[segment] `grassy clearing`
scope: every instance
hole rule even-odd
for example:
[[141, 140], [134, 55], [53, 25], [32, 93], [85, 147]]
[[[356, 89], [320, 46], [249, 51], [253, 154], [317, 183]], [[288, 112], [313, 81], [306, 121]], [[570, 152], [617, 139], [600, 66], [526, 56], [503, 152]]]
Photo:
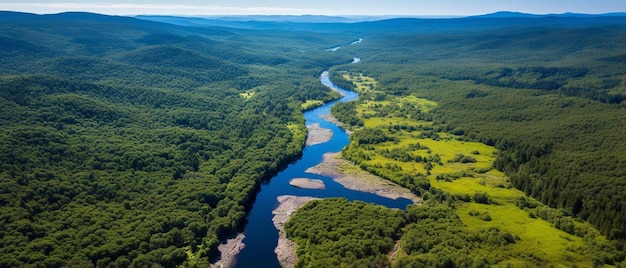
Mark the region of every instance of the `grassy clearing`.
[[256, 93], [255, 91], [248, 91], [238, 94], [244, 99], [249, 99], [253, 97]]
[[292, 134], [294, 138], [294, 140], [302, 140], [302, 141], [306, 140], [307, 133], [307, 129], [303, 127], [296, 123], [289, 123], [286, 125]]
[[[388, 167], [393, 167], [393, 172], [412, 175], [419, 174], [428, 174], [430, 185], [453, 195], [472, 195], [478, 192], [486, 193], [493, 202], [489, 205], [472, 202], [459, 202], [456, 212], [471, 233], [490, 227], [497, 227], [519, 237], [518, 242], [502, 251], [509, 257], [500, 265], [532, 266], [538, 263], [568, 267], [575, 266], [589, 267], [593, 265], [590, 244], [605, 239], [599, 235], [588, 241], [555, 228], [553, 224], [540, 218], [531, 217], [527, 211], [516, 206], [515, 201], [521, 197], [525, 196], [523, 192], [511, 187], [509, 180], [504, 174], [491, 168], [498, 152], [495, 148], [478, 142], [463, 141], [457, 136], [446, 133], [431, 133], [427, 138], [423, 135], [432, 124], [423, 120], [417, 120], [406, 115], [406, 109], [418, 109], [428, 111], [437, 107], [437, 103], [412, 96], [402, 97], [387, 96], [384, 100], [363, 100], [357, 108], [357, 114], [364, 122], [364, 128], [377, 128], [383, 130], [386, 135], [394, 137], [395, 141], [368, 145], [363, 148], [368, 157], [363, 163], [370, 167], [375, 166], [383, 170]], [[401, 160], [383, 153], [395, 150], [410, 154], [413, 158], [418, 155], [425, 158], [436, 156], [438, 160], [428, 170], [423, 162]], [[377, 83], [374, 79], [361, 75], [347, 73], [344, 77], [354, 82], [359, 90], [375, 92]], [[454, 161], [459, 155], [468, 156], [474, 160], [463, 163]], [[411, 130], [393, 128], [400, 125], [417, 127]], [[409, 145], [418, 143], [424, 148], [418, 149], [409, 149]], [[450, 179], [441, 179], [443, 175], [458, 174]], [[585, 225], [585, 228], [593, 228], [587, 223], [575, 223]], [[489, 220], [476, 215], [489, 215]]]
[[[490, 168], [492, 163], [495, 159], [496, 149], [481, 143], [475, 142], [461, 141], [450, 139], [439, 140], [427, 139], [415, 139], [414, 142], [418, 142], [430, 148], [434, 152], [440, 155], [444, 165], [436, 166], [435, 167], [432, 172], [434, 175], [439, 174], [454, 172], [460, 169], [473, 169]], [[477, 163], [468, 164], [452, 163], [448, 163], [448, 161], [454, 158], [457, 154], [461, 154], [470, 156], [476, 159]]]
[[307, 101], [301, 104], [302, 111], [303, 110], [307, 110], [320, 106], [324, 104], [324, 102], [320, 100], [307, 100]]
[[[529, 217], [527, 213], [510, 203], [505, 203], [501, 205], [470, 203], [464, 203], [457, 208], [457, 213], [470, 230], [476, 231], [485, 228], [496, 227], [521, 237], [512, 247], [513, 251], [521, 256], [523, 254], [526, 259], [530, 257], [544, 260], [550, 263], [557, 263], [563, 265], [570, 266], [574, 265], [586, 267], [593, 265], [580, 249], [585, 247], [583, 239], [554, 228], [551, 223], [543, 220]], [[490, 221], [481, 220], [480, 217], [470, 215], [470, 211], [476, 211], [482, 214], [487, 213], [492, 217]], [[522, 261], [518, 260], [512, 263]]]
[[404, 96], [406, 97], [398, 98], [399, 104], [400, 107], [411, 106], [419, 108], [426, 112], [431, 110], [437, 107], [438, 103], [433, 101], [421, 98], [419, 98], [415, 96]]
[[[419, 121], [413, 120], [406, 118], [389, 118], [371, 117], [364, 121], [364, 127], [369, 128], [381, 127], [385, 127], [393, 125], [403, 125], [414, 126], [419, 128], [431, 126], [432, 124], [431, 122], [423, 121]], [[358, 111], [360, 117], [361, 116], [367, 113], [366, 111]]]
[[373, 78], [364, 75], [360, 73], [346, 73], [342, 75], [346, 79], [353, 82], [355, 85], [355, 91], [360, 92], [374, 91], [376, 90], [378, 86], [378, 82]]

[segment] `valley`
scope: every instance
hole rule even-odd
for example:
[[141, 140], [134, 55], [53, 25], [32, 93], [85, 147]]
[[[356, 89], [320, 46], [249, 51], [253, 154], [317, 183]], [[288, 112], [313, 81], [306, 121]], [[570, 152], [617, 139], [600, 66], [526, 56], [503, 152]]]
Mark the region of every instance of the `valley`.
[[[260, 263], [278, 267], [282, 264], [274, 251], [280, 233], [272, 220], [279, 196], [310, 197], [281, 217], [281, 241], [297, 248], [288, 258], [295, 267], [363, 266], [398, 267], [467, 267], [471, 266], [560, 267], [626, 266], [626, 75], [626, 22], [623, 15], [529, 15], [506, 13], [454, 18], [389, 18], [378, 20], [280, 21], [148, 16], [130, 17], [74, 12], [46, 15], [1, 11], [0, 16], [0, 148], [0, 267], [205, 267], [222, 258], [227, 266], [254, 267]], [[324, 189], [297, 188], [288, 184], [294, 177], [323, 181]], [[344, 89], [341, 94], [326, 87], [331, 83]], [[236, 243], [224, 247], [229, 238]]]

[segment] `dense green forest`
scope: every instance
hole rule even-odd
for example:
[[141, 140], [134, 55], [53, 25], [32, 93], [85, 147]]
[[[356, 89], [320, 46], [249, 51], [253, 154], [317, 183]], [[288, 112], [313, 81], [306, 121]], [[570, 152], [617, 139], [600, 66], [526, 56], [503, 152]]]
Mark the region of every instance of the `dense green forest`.
[[5, 12], [0, 15], [0, 150], [0, 226], [0, 266], [146, 267], [156, 265], [174, 267], [184, 263], [201, 267], [208, 266], [208, 259], [216, 254], [219, 240], [241, 228], [250, 205], [261, 183], [299, 155], [304, 145], [306, 132], [300, 105], [307, 100], [328, 101], [338, 96], [319, 84], [319, 73], [329, 66], [349, 61], [351, 57], [337, 53], [327, 53], [322, 49], [337, 41], [330, 36], [309, 42], [300, 35], [286, 33], [280, 36], [267, 33], [233, 32], [220, 28], [188, 28], [130, 18], [74, 13], [43, 16]]
[[[320, 103], [339, 97], [319, 83], [319, 73], [330, 67], [333, 82], [361, 93], [359, 101], [336, 105], [332, 112], [355, 131], [343, 155], [367, 170], [407, 187], [427, 200], [420, 206], [410, 206], [406, 212], [340, 199], [313, 201], [295, 214], [286, 226], [288, 235], [298, 243], [299, 266], [355, 265], [459, 267], [497, 265], [542, 266], [624, 264], [626, 231], [626, 41], [626, 21], [621, 17], [466, 18], [433, 20], [403, 19], [358, 23], [302, 23], [208, 22], [191, 27], [130, 18], [81, 13], [46, 15], [0, 12], [0, 162], [0, 266], [86, 267], [208, 266], [220, 240], [240, 230], [260, 184], [300, 155], [306, 136], [302, 104]], [[363, 37], [363, 43], [333, 51], [324, 50]], [[372, 78], [357, 87], [358, 73]], [[520, 221], [515, 226], [503, 222], [504, 217]], [[356, 56], [363, 61], [347, 65]]]
[[[594, 223], [605, 235], [622, 240], [626, 238], [626, 201], [623, 196], [626, 191], [626, 159], [623, 153], [626, 149], [626, 114], [623, 101], [626, 97], [624, 61], [611, 60], [623, 54], [625, 30], [623, 26], [608, 28], [529, 29], [513, 32], [509, 29], [478, 34], [456, 34], [448, 36], [408, 36], [391, 41], [386, 40], [372, 46], [385, 46], [385, 53], [364, 52], [375, 63], [359, 65], [360, 71], [379, 78], [379, 87], [395, 95], [414, 95], [437, 101], [441, 104], [433, 113], [434, 128], [465, 136], [470, 139], [493, 145], [501, 151], [494, 165], [511, 177], [514, 186], [553, 207], [563, 208], [573, 215]], [[394, 62], [408, 62], [403, 65], [393, 65]], [[496, 40], [498, 45], [485, 45]], [[395, 47], [399, 53], [393, 53]]]
[[386, 255], [394, 248], [395, 242], [400, 236], [402, 227], [405, 223], [405, 214], [399, 210], [392, 210], [384, 207], [365, 203], [361, 201], [349, 202], [345, 199], [333, 198], [316, 201], [311, 201], [297, 211], [284, 226], [289, 238], [295, 241], [298, 245], [297, 251], [299, 258], [294, 267], [333, 267], [337, 266], [372, 267], [383, 267], [391, 265]]
[[[365, 169], [401, 184], [428, 199], [438, 201], [430, 206], [444, 202], [457, 209], [447, 212], [468, 218], [463, 223], [472, 222], [474, 216], [491, 222], [491, 216], [473, 208], [499, 212], [507, 208], [506, 216], [513, 218], [513, 204], [527, 212], [529, 217], [545, 219], [558, 229], [583, 238], [587, 244], [591, 236], [578, 225], [581, 220], [590, 222], [611, 241], [596, 249], [594, 265], [624, 262], [626, 231], [626, 104], [626, 63], [624, 59], [626, 24], [617, 20], [606, 25], [555, 25], [506, 27], [481, 31], [436, 33], [415, 31], [407, 33], [377, 33], [360, 46], [345, 48], [363, 59], [360, 64], [340, 66], [334, 69], [333, 81], [362, 92], [359, 101], [335, 106], [332, 113], [356, 130], [342, 155]], [[494, 182], [493, 192], [498, 192], [509, 184], [544, 204], [528, 205], [526, 199], [493, 200], [485, 193], [473, 196], [453, 183], [471, 183], [481, 189], [497, 176], [490, 168], [504, 172], [509, 179]], [[430, 258], [426, 251], [414, 251], [410, 242], [404, 249], [408, 257], [397, 262], [397, 266], [420, 263], [429, 266], [470, 266], [477, 263], [454, 258], [448, 263], [435, 263], [448, 258], [445, 251], [463, 246], [450, 245]], [[473, 140], [498, 149], [491, 167], [452, 170], [445, 167], [461, 163], [474, 163], [480, 152], [442, 156], [438, 151], [443, 153], [465, 150]], [[545, 256], [523, 256], [508, 252], [504, 246], [499, 249], [501, 259], [486, 258], [484, 264], [545, 265], [564, 262]], [[421, 98], [437, 102], [434, 109], [406, 109], [411, 98]], [[413, 139], [428, 145], [426, 149], [408, 144]], [[355, 74], [364, 74], [375, 79], [376, 83], [369, 82]], [[414, 235], [412, 240], [426, 239], [433, 234]], [[442, 237], [445, 244], [459, 239]], [[496, 205], [488, 208], [478, 204]], [[471, 209], [469, 215], [460, 213]]]

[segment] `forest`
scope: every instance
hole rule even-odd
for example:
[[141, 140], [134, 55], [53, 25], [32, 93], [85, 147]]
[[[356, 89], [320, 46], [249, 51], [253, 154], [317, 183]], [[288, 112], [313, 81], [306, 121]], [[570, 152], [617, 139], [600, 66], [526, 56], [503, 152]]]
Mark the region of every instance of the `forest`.
[[[217, 252], [219, 240], [241, 229], [250, 206], [260, 185], [301, 153], [307, 135], [300, 106], [307, 100], [328, 101], [338, 96], [319, 83], [319, 74], [324, 68], [351, 60], [348, 55], [324, 53], [325, 40], [321, 38], [312, 43], [303, 42], [301, 36], [285, 34], [282, 38], [259, 32], [255, 37], [218, 28], [189, 28], [129, 18], [80, 13], [70, 13], [46, 16], [5, 12], [0, 15], [0, 137], [0, 225], [0, 266], [91, 267], [145, 267], [152, 266], [175, 267], [182, 264], [204, 267]], [[280, 38], [282, 45], [266, 45], [268, 39]]]
[[[468, 247], [455, 244], [459, 239], [437, 235], [445, 246], [436, 253], [428, 250], [415, 251], [410, 243], [402, 244], [407, 257], [393, 263], [399, 267], [430, 266], [444, 267], [482, 265], [543, 266], [561, 264], [590, 266], [624, 264], [626, 231], [626, 159], [623, 153], [626, 149], [626, 79], [623, 57], [626, 28], [623, 22], [615, 22], [606, 27], [595, 25], [546, 26], [542, 27], [523, 26], [472, 32], [378, 34], [359, 47], [347, 48], [364, 59], [359, 65], [345, 65], [334, 68], [333, 81], [362, 93], [358, 102], [333, 106], [333, 114], [352, 128], [351, 144], [343, 150], [343, 156], [366, 170], [404, 186], [428, 200], [424, 205], [433, 209], [442, 203], [451, 209], [444, 214], [461, 219], [459, 232], [467, 235], [480, 226], [492, 226], [521, 239], [509, 239], [498, 248], [499, 255], [480, 260], [471, 256], [489, 256], [484, 253], [470, 252], [453, 256], [445, 252]], [[499, 216], [530, 224], [540, 224], [533, 220], [524, 220], [524, 214], [531, 219], [542, 219], [554, 228], [579, 237], [596, 255], [587, 255], [594, 263], [586, 263], [573, 257], [567, 260], [526, 249], [518, 252], [532, 236]], [[400, 241], [414, 241], [434, 236], [430, 234], [415, 235], [417, 230], [409, 228]], [[536, 240], [545, 243], [552, 232], [542, 227], [544, 237]], [[589, 242], [592, 236], [597, 238], [600, 233], [607, 238], [605, 242]], [[482, 160], [485, 150], [493, 151], [493, 160]], [[420, 104], [419, 99], [436, 102], [437, 106]], [[582, 227], [589, 222], [595, 227]], [[578, 251], [575, 256], [586, 255]]]
[[[528, 40], [519, 38], [505, 42], [510, 35], [507, 30], [487, 33], [494, 39], [500, 40], [503, 44], [495, 48], [480, 46], [473, 42], [484, 37], [479, 34], [468, 36], [460, 34], [449, 37], [464, 41], [465, 46], [455, 44], [460, 52], [455, 53], [453, 58], [424, 60], [418, 57], [404, 59], [414, 68], [389, 67], [385, 68], [362, 65], [362, 71], [379, 78], [379, 87], [398, 95], [414, 95], [438, 101], [440, 105], [432, 113], [434, 129], [457, 134], [496, 147], [500, 152], [493, 166], [509, 175], [514, 186], [550, 206], [565, 209], [570, 213], [597, 225], [605, 235], [618, 239], [626, 239], [626, 221], [624, 193], [626, 185], [624, 180], [626, 161], [622, 153], [625, 149], [624, 101], [625, 91], [623, 62], [610, 62], [605, 59], [621, 55], [625, 45], [618, 36], [624, 36], [624, 27], [606, 29], [589, 28], [557, 29], [533, 29], [527, 30]], [[405, 57], [406, 42], [398, 41], [396, 45], [404, 50], [394, 59], [388, 51], [380, 59], [382, 66]], [[427, 37], [414, 51], [433, 50], [430, 57], [435, 57], [445, 49], [436, 50], [428, 44], [442, 44]], [[543, 87], [541, 83], [557, 83], [557, 88]], [[384, 45], [389, 50], [395, 46], [385, 40]], [[411, 43], [412, 36], [403, 41]], [[538, 67], [539, 63], [551, 67]], [[452, 87], [456, 90], [440, 90]], [[599, 50], [604, 52], [599, 55], [595, 52]]]
[[[301, 154], [307, 134], [302, 110], [339, 97], [319, 83], [320, 72], [330, 68], [332, 82], [361, 93], [358, 101], [336, 105], [331, 112], [355, 132], [341, 155], [368, 171], [406, 187], [422, 197], [423, 205], [409, 206], [405, 212], [339, 198], [311, 202], [298, 211], [286, 225], [287, 235], [298, 244], [298, 267], [351, 266], [410, 267], [527, 266], [579, 266], [626, 265], [626, 157], [626, 60], [626, 20], [622, 17], [559, 17], [529, 18], [397, 19], [357, 23], [273, 23], [204, 21], [194, 26], [181, 18], [163, 22], [85, 13], [67, 13], [48, 15], [0, 12], [0, 164], [0, 266], [93, 267], [205, 267], [218, 253], [219, 241], [241, 230], [260, 185]], [[324, 49], [348, 43], [362, 37], [361, 43], [330, 52]], [[346, 64], [360, 56], [359, 64]]]

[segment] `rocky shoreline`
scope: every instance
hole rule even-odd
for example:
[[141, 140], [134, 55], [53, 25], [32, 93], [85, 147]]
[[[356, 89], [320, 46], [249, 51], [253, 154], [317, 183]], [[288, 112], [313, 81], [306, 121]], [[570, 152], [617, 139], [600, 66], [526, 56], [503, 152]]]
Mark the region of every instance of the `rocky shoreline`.
[[215, 262], [216, 263], [211, 263], [210, 267], [217, 268], [225, 268], [234, 267], [236, 263], [236, 258], [238, 254], [246, 245], [242, 242], [245, 237], [244, 233], [239, 233], [237, 236], [227, 239], [225, 243], [219, 245], [218, 250], [220, 251], [221, 255], [220, 259]]
[[352, 131], [346, 129], [345, 124], [341, 122], [333, 116], [329, 114], [324, 114], [326, 115], [322, 115], [319, 117], [338, 126], [345, 130], [348, 135], [352, 134]]
[[293, 266], [297, 260], [296, 249], [296, 243], [287, 238], [284, 229], [284, 225], [292, 214], [303, 205], [312, 200], [316, 200], [320, 198], [295, 196], [291, 195], [286, 195], [277, 197], [279, 204], [277, 208], [273, 210], [273, 216], [272, 220], [275, 226], [279, 231], [278, 245], [275, 249], [281, 267], [293, 267]]

